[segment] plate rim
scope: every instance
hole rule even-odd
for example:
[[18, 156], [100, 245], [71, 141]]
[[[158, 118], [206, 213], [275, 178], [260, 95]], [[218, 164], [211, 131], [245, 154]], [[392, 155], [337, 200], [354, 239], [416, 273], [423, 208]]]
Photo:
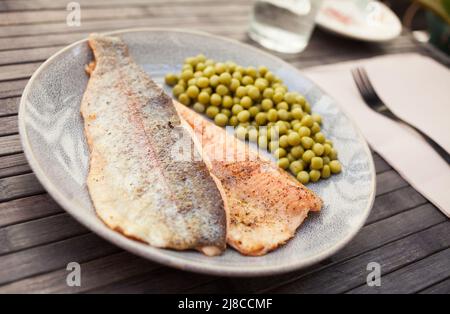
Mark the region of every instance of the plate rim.
[[25, 114], [25, 104], [31, 89], [37, 76], [46, 69], [49, 64], [60, 55], [78, 45], [88, 41], [87, 37], [77, 41], [59, 50], [38, 67], [29, 80], [23, 91], [20, 102], [18, 116], [20, 140], [26, 158], [31, 168], [39, 181], [54, 200], [77, 221], [100, 237], [129, 252], [164, 265], [179, 269], [203, 274], [236, 277], [250, 277], [282, 274], [309, 266], [319, 262], [337, 252], [350, 242], [364, 225], [370, 213], [374, 203], [376, 187], [376, 173], [373, 158], [367, 142], [359, 128], [337, 101], [322, 90], [322, 88], [312, 81], [298, 69], [280, 58], [260, 49], [233, 39], [198, 31], [175, 28], [153, 27], [141, 27], [137, 28], [129, 28], [100, 33], [106, 35], [113, 35], [137, 32], [172, 32], [185, 33], [208, 37], [238, 45], [245, 49], [249, 49], [286, 65], [303, 78], [310, 82], [324, 94], [331, 98], [339, 109], [350, 121], [369, 159], [369, 166], [372, 177], [368, 204], [364, 211], [364, 215], [359, 224], [354, 227], [348, 235], [328, 249], [307, 259], [296, 260], [286, 263], [272, 265], [258, 266], [251, 268], [242, 268], [233, 266], [204, 264], [164, 253], [167, 249], [158, 248], [145, 244], [145, 252], [138, 247], [130, 246], [128, 241], [132, 240], [110, 229], [105, 229], [91, 222], [91, 218], [85, 215], [82, 207], [71, 200], [66, 198], [48, 178], [45, 172], [35, 157], [26, 131]]
[[319, 16], [323, 13], [319, 12], [317, 15], [316, 22], [319, 27], [333, 34], [352, 39], [372, 43], [380, 43], [392, 41], [400, 35], [402, 31], [403, 27], [401, 22], [397, 15], [388, 7], [380, 1], [375, 1], [385, 10], [390, 12], [395, 18], [399, 27], [398, 31], [393, 35], [385, 37], [377, 37], [379, 38], [371, 37], [365, 37], [359, 36], [353, 33], [344, 31], [346, 28], [343, 28], [344, 30], [334, 28], [323, 22]]

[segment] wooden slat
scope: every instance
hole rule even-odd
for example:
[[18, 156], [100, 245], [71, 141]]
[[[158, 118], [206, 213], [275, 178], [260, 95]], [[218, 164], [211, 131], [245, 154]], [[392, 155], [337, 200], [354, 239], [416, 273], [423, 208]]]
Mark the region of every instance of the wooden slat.
[[5, 201], [21, 197], [29, 196], [41, 193], [45, 191], [41, 184], [38, 181], [34, 174], [30, 173], [31, 174], [26, 174], [0, 179], [0, 201]]
[[8, 154], [13, 154], [18, 153], [22, 151], [22, 148], [20, 142], [20, 138], [18, 134], [14, 135], [12, 135], [0, 137], [0, 156]]
[[[171, 7], [157, 6], [128, 7], [118, 8], [113, 7], [95, 8], [86, 8], [82, 9], [81, 22], [92, 20], [99, 20], [127, 18], [137, 18], [147, 16], [176, 16], [185, 15], [188, 10], [190, 16], [206, 17], [212, 14], [231, 15], [248, 15], [250, 11], [250, 5], [224, 5], [219, 8], [213, 3], [209, 3], [204, 5], [196, 7], [195, 10], [189, 10], [190, 5], [183, 5]], [[49, 22], [57, 22], [65, 21], [69, 11], [63, 10], [42, 10], [30, 12], [28, 11], [12, 12], [0, 12], [0, 26], [20, 24], [29, 24]]]
[[19, 63], [30, 62], [44, 61], [59, 50], [65, 46], [56, 46], [54, 47], [46, 47], [40, 48], [22, 49], [12, 50], [0, 51], [0, 65], [6, 65]]
[[0, 99], [3, 99], [9, 97], [14, 97], [21, 96], [23, 90], [25, 86], [28, 81], [28, 79], [24, 79], [22, 80], [17, 80], [5, 82], [0, 82]]
[[378, 154], [374, 152], [372, 152], [372, 155], [373, 157], [376, 170], [377, 173], [386, 172], [384, 171], [390, 170], [393, 168]]
[[[450, 248], [446, 249], [414, 263], [404, 267], [387, 275], [381, 277], [381, 286], [370, 287], [368, 286], [362, 286], [349, 292], [352, 293], [415, 293], [426, 287], [442, 280], [448, 277], [450, 273]], [[433, 242], [433, 238], [416, 239], [424, 244], [422, 245], [427, 245], [426, 241]], [[448, 235], [450, 231], [448, 227], [445, 231]], [[450, 244], [448, 241], [446, 242], [447, 248]]]
[[0, 137], [3, 136], [7, 135], [16, 134], [18, 133], [18, 117], [15, 115], [12, 116], [0, 117]]
[[41, 218], [47, 216], [63, 212], [60, 206], [47, 194], [34, 195], [36, 196], [25, 197], [7, 202], [0, 203], [0, 227], [10, 225]]
[[31, 171], [29, 166], [23, 153], [8, 155], [0, 157], [0, 178], [4, 178], [4, 177], [27, 173]]
[[[382, 289], [387, 289], [389, 275], [385, 276], [382, 275], [393, 271], [415, 261], [417, 261], [448, 247], [450, 244], [450, 237], [447, 236], [450, 231], [450, 222], [447, 221], [440, 224], [387, 245], [375, 250], [365, 253], [345, 262], [333, 266], [311, 275], [305, 276], [299, 280], [275, 289], [270, 292], [281, 293], [285, 293], [288, 291], [296, 291], [296, 293], [340, 293], [365, 284], [368, 272], [366, 268], [367, 264], [371, 262], [376, 262], [381, 265], [382, 279]], [[390, 285], [391, 291], [398, 286], [403, 285], [411, 287], [406, 281], [397, 279], [397, 282]], [[378, 290], [367, 286], [362, 286], [360, 292], [366, 291], [366, 292]], [[422, 273], [414, 274], [416, 282], [420, 282], [420, 278], [425, 272], [422, 266]], [[445, 269], [448, 273], [449, 262]], [[434, 267], [430, 265], [430, 273]], [[448, 251], [446, 256], [450, 256]], [[407, 270], [408, 266], [403, 268]], [[439, 273], [441, 276], [441, 269]]]
[[404, 212], [373, 224], [363, 227], [354, 239], [340, 251], [325, 261], [307, 269], [279, 276], [273, 276], [260, 278], [242, 279], [221, 279], [189, 292], [202, 293], [206, 293], [210, 292], [219, 293], [224, 290], [231, 292], [249, 292], [254, 293], [269, 290], [270, 288], [279, 286], [285, 283], [289, 283], [297, 280], [308, 273], [319, 272], [324, 269], [338, 263], [350, 260], [354, 257], [378, 248], [435, 225], [447, 221], [446, 217], [439, 212], [439, 210], [430, 204], [426, 204], [410, 211]]
[[403, 211], [417, 206], [426, 203], [427, 201], [422, 195], [409, 186], [402, 189], [397, 190], [393, 192], [382, 195], [376, 198], [375, 201], [374, 206], [369, 217], [368, 218], [367, 223], [372, 223], [379, 220], [386, 218]]
[[20, 98], [21, 97], [14, 97], [12, 98], [0, 99], [0, 117], [15, 114], [17, 114], [19, 108]]
[[450, 278], [448, 278], [446, 279], [419, 292], [422, 294], [450, 294]]
[[43, 62], [39, 62], [35, 63], [30, 63], [11, 65], [0, 66], [0, 81], [21, 79], [30, 77], [34, 72], [40, 65]]
[[389, 170], [380, 174], [376, 176], [377, 183], [377, 187], [376, 196], [381, 195], [389, 192], [395, 189], [397, 189], [408, 186], [408, 184], [397, 172], [393, 170]]
[[154, 263], [126, 252], [119, 253], [103, 257], [90, 261], [81, 264], [82, 276], [82, 283], [80, 287], [71, 287], [67, 286], [66, 281], [67, 272], [65, 268], [33, 277], [17, 281], [7, 285], [0, 287], [0, 293], [75, 293], [84, 292], [128, 278], [150, 272], [162, 266]]
[[0, 285], [35, 275], [63, 268], [70, 262], [76, 262], [80, 263], [118, 252], [118, 248], [101, 239], [95, 235], [91, 233], [87, 234], [54, 243], [29, 249], [6, 255], [0, 256]]
[[0, 229], [0, 255], [13, 252], [24, 249], [60, 240], [79, 235], [89, 231], [83, 227], [66, 213], [56, 215], [52, 216], [27, 222], [13, 225], [6, 227]]

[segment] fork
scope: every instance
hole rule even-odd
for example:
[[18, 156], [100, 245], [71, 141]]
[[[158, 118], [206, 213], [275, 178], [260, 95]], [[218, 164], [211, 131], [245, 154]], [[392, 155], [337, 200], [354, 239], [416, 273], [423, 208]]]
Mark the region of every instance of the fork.
[[366, 71], [363, 67], [357, 67], [352, 70], [352, 74], [353, 78], [362, 97], [367, 105], [374, 111], [390, 118], [393, 120], [400, 122], [410, 127], [420, 134], [445, 161], [450, 165], [450, 155], [447, 151], [431, 138], [414, 126], [407, 122], [403, 120], [396, 115], [385, 105], [376, 92], [372, 84], [369, 79], [368, 75]]

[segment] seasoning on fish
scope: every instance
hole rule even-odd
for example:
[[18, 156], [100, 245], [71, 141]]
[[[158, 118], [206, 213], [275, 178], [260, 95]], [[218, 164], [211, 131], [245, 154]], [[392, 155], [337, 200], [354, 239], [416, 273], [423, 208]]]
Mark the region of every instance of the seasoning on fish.
[[[87, 67], [91, 75], [81, 105], [81, 112], [84, 119], [86, 137], [90, 153], [90, 167], [87, 179], [87, 186], [96, 211], [105, 224], [129, 237], [137, 239], [156, 247], [170, 248], [178, 250], [197, 249], [208, 255], [218, 255], [226, 248], [226, 217], [220, 191], [201, 158], [182, 160], [172, 151], [177, 139], [181, 136], [188, 139], [188, 144], [194, 146], [187, 127], [183, 127], [171, 100], [131, 58], [126, 45], [120, 38], [93, 34], [88, 42], [94, 53], [95, 61]], [[200, 155], [195, 148], [194, 154]]]
[[185, 106], [175, 102], [175, 106], [180, 115], [193, 129], [195, 134], [203, 149], [203, 153], [209, 160], [210, 171], [220, 182], [219, 188], [224, 196], [225, 206], [227, 213], [228, 222], [227, 243], [243, 254], [255, 256], [263, 255], [277, 248], [295, 235], [296, 230], [307, 216], [309, 211], [320, 211], [322, 204], [321, 199], [285, 171], [253, 150], [241, 140], [235, 138], [224, 129], [217, 126]]

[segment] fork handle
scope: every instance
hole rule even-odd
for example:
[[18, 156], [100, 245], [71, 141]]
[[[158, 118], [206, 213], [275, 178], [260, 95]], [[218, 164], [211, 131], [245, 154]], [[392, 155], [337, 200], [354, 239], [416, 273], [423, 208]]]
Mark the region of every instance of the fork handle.
[[447, 163], [449, 166], [450, 164], [450, 154], [440, 145], [436, 142], [434, 140], [419, 129], [412, 125], [402, 120], [400, 121], [412, 128], [420, 134], [430, 145]]

